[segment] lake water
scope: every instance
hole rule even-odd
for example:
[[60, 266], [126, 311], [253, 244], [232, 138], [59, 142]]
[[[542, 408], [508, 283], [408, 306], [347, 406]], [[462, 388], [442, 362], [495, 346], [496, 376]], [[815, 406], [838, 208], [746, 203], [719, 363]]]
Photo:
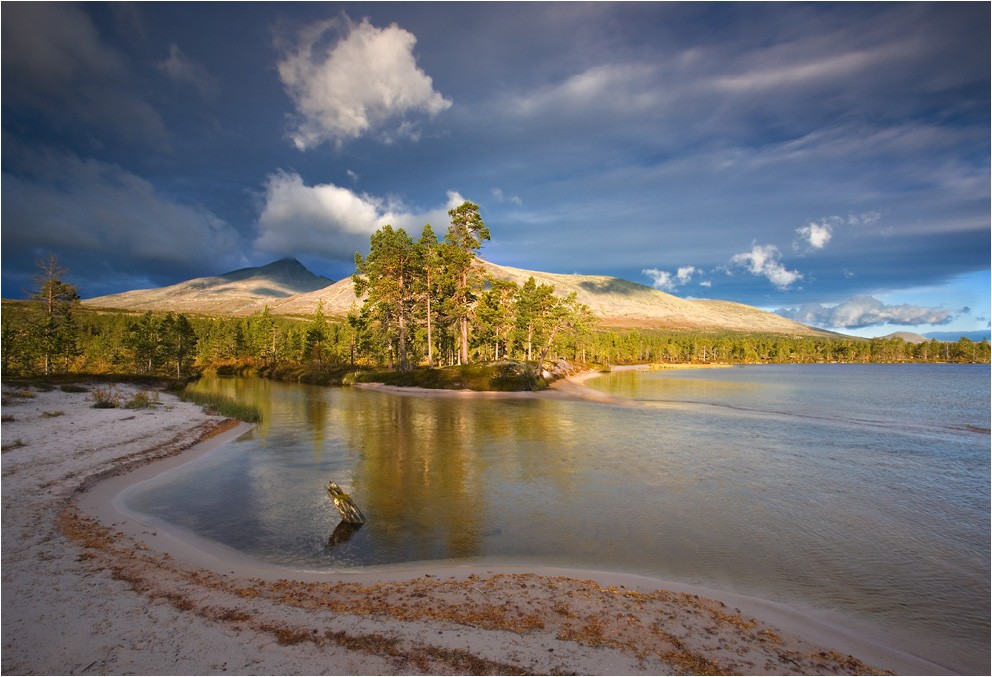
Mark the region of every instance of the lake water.
[[[839, 612], [905, 635], [931, 639], [963, 659], [988, 663], [990, 620], [990, 371], [988, 365], [776, 365], [723, 369], [615, 373], [586, 382], [589, 386], [641, 401], [640, 407], [617, 407], [582, 401], [412, 397], [351, 388], [325, 388], [252, 379], [205, 379], [195, 386], [259, 404], [265, 417], [261, 426], [236, 442], [133, 488], [120, 498], [129, 510], [162, 527], [192, 533], [274, 565], [314, 571], [437, 560], [544, 564], [635, 573]], [[369, 519], [357, 532], [344, 529], [323, 487], [331, 479], [348, 491]]]

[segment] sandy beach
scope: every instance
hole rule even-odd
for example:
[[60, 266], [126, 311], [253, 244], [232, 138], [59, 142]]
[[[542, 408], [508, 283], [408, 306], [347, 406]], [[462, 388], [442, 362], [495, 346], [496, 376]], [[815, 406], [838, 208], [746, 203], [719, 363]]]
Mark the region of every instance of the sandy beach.
[[[146, 409], [94, 409], [90, 393], [14, 391], [5, 385], [2, 430], [2, 669], [4, 674], [880, 674], [955, 674], [954, 666], [937, 666], [830, 621], [808, 617], [798, 610], [718, 592], [708, 594], [622, 573], [562, 571], [543, 568], [422, 566], [384, 571], [329, 574], [293, 572], [240, 561], [216, 549], [202, 547], [116, 512], [112, 497], [124, 487], [236, 438], [247, 426], [211, 415], [166, 393], [152, 395], [155, 405]], [[600, 398], [573, 379], [546, 396]], [[122, 384], [116, 387], [126, 401], [139, 389]]]

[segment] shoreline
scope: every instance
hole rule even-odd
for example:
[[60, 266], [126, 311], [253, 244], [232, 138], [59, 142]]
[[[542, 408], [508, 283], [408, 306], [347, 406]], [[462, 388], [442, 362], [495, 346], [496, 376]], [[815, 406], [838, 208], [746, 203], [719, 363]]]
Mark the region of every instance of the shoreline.
[[[587, 387], [584, 382], [607, 373], [597, 370], [588, 370], [561, 378], [551, 383], [547, 390], [535, 391], [476, 391], [470, 390], [434, 389], [415, 386], [397, 386], [380, 383], [356, 383], [349, 386], [357, 389], [383, 392], [412, 397], [430, 397], [476, 399], [556, 399], [581, 400], [610, 405], [629, 407], [643, 407], [647, 405], [636, 400], [615, 395]], [[647, 371], [649, 367], [642, 365], [627, 365], [616, 367], [612, 371]]]
[[[506, 674], [514, 666], [537, 672], [648, 673], [683, 668], [751, 673], [817, 671], [817, 663], [857, 673], [867, 669], [834, 649], [900, 673], [952, 674], [963, 666], [942, 666], [854, 635], [835, 621], [812, 618], [799, 609], [746, 597], [615, 572], [596, 572], [526, 565], [425, 563], [371, 571], [327, 573], [301, 572], [236, 562], [118, 512], [112, 500], [120, 491], [233, 440], [251, 427], [244, 423], [198, 444], [191, 444], [223, 421], [182, 403], [158, 407], [154, 433], [133, 436], [142, 414], [119, 411], [98, 427], [107, 452], [79, 448], [90, 438], [77, 434], [42, 445], [41, 440], [4, 453], [4, 671], [66, 673], [98, 664], [103, 672], [214, 672], [206, 657], [224, 656], [234, 672], [279, 674], [293, 669], [312, 674], [325, 670], [329, 655], [348, 664], [346, 672], [371, 674], [469, 672], [490, 669]], [[59, 624], [31, 622], [24, 608], [38, 605], [43, 619], [61, 611], [78, 645], [97, 649], [120, 645], [120, 637], [137, 633], [157, 638], [137, 641], [88, 666], [71, 665], [72, 651], [57, 651]], [[75, 626], [73, 619], [88, 602], [86, 585], [65, 585], [54, 594], [45, 582], [67, 578], [104, 580], [115, 594], [101, 592], [96, 630]], [[172, 662], [148, 650], [152, 642], [180, 647], [208, 636], [209, 651]], [[620, 602], [629, 603], [624, 629], [588, 629]], [[302, 610], [334, 610], [310, 635], [301, 636]], [[33, 500], [37, 509], [24, 514], [13, 508], [36, 484], [48, 489]], [[33, 428], [75, 426], [64, 416], [32, 419]], [[167, 630], [148, 625], [148, 599], [157, 613], [174, 621]], [[521, 609], [517, 619], [500, 616], [494, 599]], [[26, 645], [55, 647], [44, 659], [63, 662], [39, 662]], [[353, 646], [355, 640], [389, 636], [386, 647]], [[674, 627], [658, 636], [660, 610], [675, 619]], [[16, 421], [4, 425], [4, 443], [24, 407], [20, 401], [9, 408]], [[53, 562], [51, 573], [33, 571], [31, 560]], [[414, 598], [397, 607], [380, 600], [412, 594]], [[771, 622], [742, 630], [751, 616]], [[69, 397], [59, 392], [45, 394], [52, 405]], [[177, 628], [179, 617], [192, 622], [188, 631]], [[71, 466], [59, 477], [59, 456]], [[255, 652], [234, 645], [254, 640]], [[444, 616], [464, 606], [463, 616]], [[464, 664], [466, 653], [481, 662]], [[40, 543], [26, 537], [33, 528]], [[74, 414], [86, 418], [94, 409]], [[54, 551], [50, 542], [63, 539]], [[569, 612], [559, 610], [567, 599]]]

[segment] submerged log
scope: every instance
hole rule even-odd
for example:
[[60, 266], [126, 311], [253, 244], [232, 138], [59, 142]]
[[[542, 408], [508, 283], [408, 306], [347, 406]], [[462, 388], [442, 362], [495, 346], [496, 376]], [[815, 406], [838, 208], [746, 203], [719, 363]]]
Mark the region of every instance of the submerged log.
[[344, 521], [351, 524], [364, 524], [365, 518], [360, 510], [348, 494], [344, 493], [338, 485], [334, 481], [329, 481], [326, 490]]

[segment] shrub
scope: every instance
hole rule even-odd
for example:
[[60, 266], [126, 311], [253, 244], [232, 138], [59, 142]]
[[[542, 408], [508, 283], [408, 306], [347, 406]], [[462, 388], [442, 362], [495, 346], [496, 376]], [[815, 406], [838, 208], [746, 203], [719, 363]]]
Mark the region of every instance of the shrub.
[[134, 395], [124, 406], [126, 409], [144, 409], [153, 407], [158, 401], [158, 395], [156, 392], [153, 400], [146, 392], [142, 391]]
[[91, 397], [94, 403], [92, 408], [116, 408], [122, 405], [122, 398], [121, 394], [116, 392], [112, 386], [102, 387], [97, 385], [92, 392]]
[[52, 418], [64, 415], [64, 411], [58, 410], [60, 411], [47, 411], [43, 412], [41, 416], [44, 418]]

